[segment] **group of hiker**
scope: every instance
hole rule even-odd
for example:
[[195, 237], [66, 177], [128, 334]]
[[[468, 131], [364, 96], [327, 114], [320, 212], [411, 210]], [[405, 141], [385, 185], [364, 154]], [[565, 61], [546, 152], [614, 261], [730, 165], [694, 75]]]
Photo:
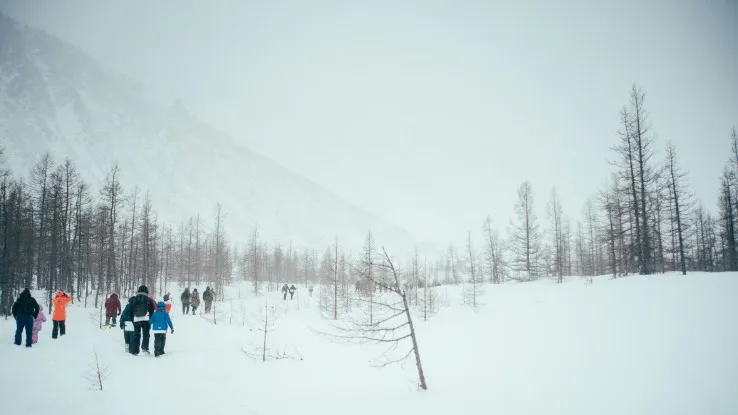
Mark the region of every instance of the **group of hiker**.
[[[113, 292], [105, 301], [105, 326], [115, 326], [120, 316], [119, 326], [124, 332], [125, 351], [136, 356], [142, 351], [149, 354], [151, 332], [154, 334], [154, 353], [156, 357], [165, 354], [166, 334], [168, 330], [174, 333], [173, 323], [169, 314], [172, 306], [171, 295], [168, 291], [158, 303], [150, 293], [146, 285], [141, 285], [134, 296], [128, 299], [126, 306], [122, 307], [120, 296]], [[26, 339], [25, 345], [29, 348], [38, 342], [38, 335], [46, 319], [42, 307], [27, 288], [22, 291], [12, 307], [12, 315], [16, 321], [15, 344], [20, 346], [24, 330]], [[53, 324], [52, 338], [55, 339], [66, 334], [66, 305], [72, 301], [72, 297], [63, 290], [57, 290], [51, 302], [53, 309], [52, 320]], [[196, 288], [191, 292], [188, 287], [181, 296], [183, 314], [188, 314], [191, 306], [193, 316], [200, 304], [200, 297]], [[205, 312], [210, 312], [216, 293], [208, 286], [203, 294], [205, 305]]]
[[[154, 333], [154, 356], [158, 357], [165, 354], [166, 334], [169, 329], [174, 334], [174, 328], [170, 314], [172, 305], [170, 291], [163, 296], [162, 301], [156, 302], [146, 286], [142, 285], [120, 314], [121, 318], [120, 326], [124, 331], [124, 338], [126, 345], [126, 351], [133, 355], [137, 355], [142, 351], [148, 355], [150, 343], [150, 333]], [[183, 315], [188, 314], [191, 306], [193, 316], [200, 303], [199, 293], [195, 287], [191, 292], [187, 287], [180, 297], [182, 304]], [[203, 299], [205, 303], [205, 311], [209, 312], [215, 297], [214, 291], [208, 286], [203, 294]], [[110, 308], [106, 307], [109, 313], [114, 315], [120, 301], [112, 295]]]
[[285, 283], [282, 288], [281, 290], [283, 294], [283, 300], [286, 300], [287, 296], [288, 292], [290, 296], [291, 301], [292, 300], [296, 291], [296, 288], [294, 284], [288, 287], [289, 286]]
[[[120, 296], [114, 292], [105, 300], [105, 326], [115, 326], [120, 315], [119, 325], [124, 332], [125, 351], [133, 355], [137, 355], [142, 351], [149, 354], [150, 336], [154, 332], [154, 353], [156, 357], [165, 354], [164, 349], [168, 329], [173, 335], [174, 329], [170, 314], [172, 305], [171, 294], [167, 292], [160, 301], [156, 301], [146, 285], [141, 285], [134, 296], [128, 299], [126, 306], [122, 307]], [[12, 306], [12, 314], [16, 321], [15, 344], [20, 346], [23, 332], [25, 330], [27, 348], [38, 342], [38, 335], [46, 318], [41, 307], [26, 287]], [[73, 298], [63, 290], [57, 290], [51, 302], [53, 309], [52, 319], [53, 325], [51, 338], [55, 339], [66, 334], [66, 306]], [[187, 316], [191, 311], [194, 316], [201, 302], [197, 287], [191, 290], [188, 286], [181, 294], [182, 314]], [[205, 313], [210, 313], [215, 299], [215, 293], [208, 285], [202, 295]], [[291, 301], [297, 289], [293, 283], [290, 287], [285, 283], [281, 289], [285, 301], [289, 293]], [[312, 296], [312, 286], [308, 289]]]
[[[150, 336], [154, 332], [154, 354], [157, 358], [165, 353], [166, 334], [169, 329], [174, 334], [174, 327], [168, 311], [172, 305], [167, 303], [171, 294], [167, 292], [162, 301], [155, 301], [147, 286], [141, 285], [134, 296], [129, 299], [127, 304], [120, 315], [120, 326], [124, 331], [124, 339], [127, 352], [136, 356], [142, 351], [149, 355]], [[114, 307], [116, 299], [113, 299]]]
[[[200, 305], [200, 297], [197, 288], [193, 288], [191, 293], [189, 288], [185, 288], [184, 292], [182, 293], [180, 297], [182, 308], [182, 314], [184, 315], [189, 314], [191, 307], [192, 311], [192, 315], [195, 315], [197, 309]], [[202, 298], [205, 304], [205, 313], [209, 313], [211, 310], [213, 302], [215, 298], [215, 293], [208, 285], [203, 293]]]
[[[21, 346], [22, 335], [25, 330], [26, 339], [25, 346], [30, 348], [39, 341], [38, 335], [41, 330], [46, 318], [43, 312], [43, 306], [38, 304], [35, 298], [31, 295], [30, 290], [26, 288], [20, 294], [18, 298], [12, 307], [12, 314], [16, 322], [16, 330], [14, 340], [14, 344]], [[53, 326], [52, 333], [52, 339], [55, 339], [66, 334], [66, 305], [72, 301], [72, 297], [62, 290], [57, 290], [51, 302], [53, 308], [52, 319]]]

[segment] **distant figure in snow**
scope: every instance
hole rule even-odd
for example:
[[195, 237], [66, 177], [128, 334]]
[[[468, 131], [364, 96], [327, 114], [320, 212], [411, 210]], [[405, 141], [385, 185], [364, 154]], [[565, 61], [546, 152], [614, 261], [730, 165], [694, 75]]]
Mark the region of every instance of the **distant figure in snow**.
[[295, 292], [296, 290], [296, 288], [293, 283], [293, 285], [290, 286], [289, 291], [290, 295], [290, 299], [292, 300]]
[[358, 279], [355, 284], [355, 291], [357, 294], [360, 290], [360, 283]]
[[309, 296], [312, 297], [313, 290], [313, 286], [311, 285], [308, 290], [309, 292]]
[[116, 325], [116, 319], [121, 313], [121, 303], [119, 297], [117, 293], [112, 293], [105, 303], [106, 315], [105, 325], [110, 325], [110, 321], [112, 318], [112, 325]]
[[211, 309], [212, 304], [214, 300], [214, 291], [209, 288], [211, 287], [207, 286], [205, 292], [204, 290], [203, 295], [202, 297], [205, 304], [205, 310], [204, 308], [205, 313], [209, 313]]
[[149, 354], [150, 329], [149, 318], [154, 313], [155, 309], [153, 300], [148, 295], [148, 287], [142, 284], [138, 290], [137, 294], [129, 299], [130, 312], [132, 316], [134, 330], [131, 336], [129, 346], [129, 352], [134, 355], [138, 355], [141, 350]]
[[55, 297], [52, 301], [53, 308], [52, 319], [53, 324], [52, 333], [52, 338], [56, 340], [58, 335], [64, 336], [66, 329], [66, 307], [69, 302], [71, 302], [72, 298], [62, 290], [58, 290]]
[[16, 321], [16, 331], [15, 333], [14, 344], [20, 346], [22, 333], [25, 329], [26, 339], [26, 347], [32, 347], [32, 332], [35, 318], [37, 318], [40, 310], [39, 306], [36, 300], [31, 296], [30, 292], [26, 287], [20, 294], [18, 298], [12, 307], [12, 314]]
[[200, 299], [199, 294], [196, 288], [192, 288], [194, 289], [190, 295], [190, 304], [192, 308], [192, 314], [195, 315], [196, 311], [200, 304]]
[[283, 294], [283, 300], [286, 300], [289, 289], [288, 285], [285, 283], [282, 288], [281, 290]]
[[37, 316], [34, 320], [32, 334], [32, 344], [36, 344], [38, 341], [38, 334], [41, 330], [44, 322], [46, 322], [46, 318], [43, 312], [43, 306], [39, 304], [39, 312]]
[[170, 313], [172, 305], [170, 292], [168, 292], [163, 296], [163, 300], [165, 304], [165, 308], [167, 313]]
[[190, 292], [189, 288], [185, 288], [185, 289], [181, 296], [182, 310], [183, 315], [189, 314], [190, 306]]
[[120, 327], [124, 332], [125, 351], [129, 353], [129, 347], [131, 342], [132, 334], [134, 331], [133, 317], [131, 313], [131, 306], [130, 301], [123, 310], [120, 317]]
[[157, 305], [157, 311], [152, 314], [149, 320], [155, 338], [154, 345], [154, 353], [155, 357], [159, 357], [160, 355], [165, 354], [164, 349], [166, 341], [167, 328], [171, 329], [171, 333], [174, 333], [173, 325], [169, 314], [166, 310], [166, 304], [160, 301]]

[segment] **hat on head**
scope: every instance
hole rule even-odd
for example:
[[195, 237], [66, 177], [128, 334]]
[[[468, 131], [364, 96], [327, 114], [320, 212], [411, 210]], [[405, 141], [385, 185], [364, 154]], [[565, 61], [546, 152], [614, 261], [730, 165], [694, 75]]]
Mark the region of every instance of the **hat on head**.
[[166, 304], [163, 302], [161, 301], [157, 303], [157, 309], [164, 309], [166, 308]]
[[141, 285], [138, 289], [138, 293], [143, 293], [148, 294], [149, 292], [148, 287], [144, 285]]

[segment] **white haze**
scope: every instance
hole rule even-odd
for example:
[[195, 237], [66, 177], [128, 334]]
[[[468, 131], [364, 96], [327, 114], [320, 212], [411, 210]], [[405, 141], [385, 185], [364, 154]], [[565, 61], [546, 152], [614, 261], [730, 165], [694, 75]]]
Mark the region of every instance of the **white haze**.
[[541, 218], [551, 187], [557, 186], [567, 215], [577, 218], [586, 200], [598, 191], [611, 169], [606, 162], [616, 138], [619, 109], [627, 103], [629, 86], [635, 81], [643, 88], [659, 148], [673, 139], [698, 198], [711, 210], [717, 202], [718, 178], [727, 157], [729, 129], [738, 123], [738, 4], [734, 0], [593, 2], [589, 1], [379, 1], [365, 2], [321, 1], [124, 1], [1, 1], [0, 11], [30, 25], [40, 27], [89, 53], [108, 67], [142, 82], [164, 102], [180, 96], [192, 111], [255, 150], [371, 212], [439, 244], [462, 239], [468, 230], [477, 231], [488, 213], [503, 230], [511, 216], [516, 190], [522, 180], [532, 180]]

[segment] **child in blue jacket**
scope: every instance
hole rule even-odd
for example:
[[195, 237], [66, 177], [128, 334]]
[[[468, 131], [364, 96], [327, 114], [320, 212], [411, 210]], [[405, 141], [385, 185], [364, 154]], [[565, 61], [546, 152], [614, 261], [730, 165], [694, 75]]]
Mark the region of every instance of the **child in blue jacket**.
[[171, 329], [171, 333], [174, 333], [173, 325], [170, 317], [166, 310], [166, 304], [161, 301], [157, 303], [157, 310], [151, 316], [149, 322], [155, 337], [154, 348], [154, 355], [157, 357], [165, 353], [164, 351], [167, 329]]

